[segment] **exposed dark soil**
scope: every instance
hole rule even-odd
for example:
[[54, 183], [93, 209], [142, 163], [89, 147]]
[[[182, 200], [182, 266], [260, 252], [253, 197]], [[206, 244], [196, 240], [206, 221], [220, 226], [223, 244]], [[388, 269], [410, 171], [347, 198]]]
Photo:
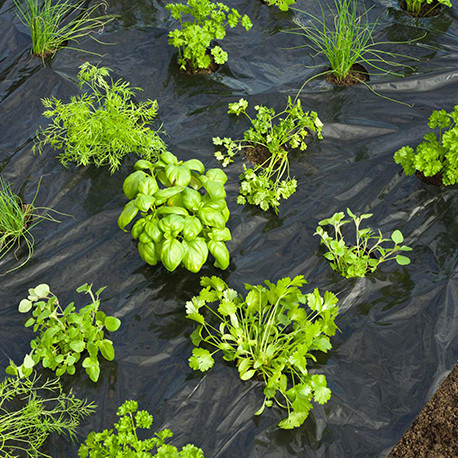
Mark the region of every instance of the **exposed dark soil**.
[[[210, 65], [206, 68], [202, 68], [194, 69], [191, 65], [191, 61], [187, 58], [186, 68], [184, 72], [191, 75], [206, 74], [210, 74], [218, 70], [219, 66], [214, 60], [212, 55], [212, 59]], [[211, 55], [209, 51], [207, 51], [207, 55]]]
[[458, 363], [439, 388], [411, 426], [391, 452], [388, 458], [454, 458], [458, 457]]
[[271, 154], [267, 147], [260, 145], [253, 145], [251, 144], [244, 147], [244, 153], [248, 160], [252, 163], [256, 165], [261, 165], [265, 163], [271, 156]]
[[351, 68], [350, 73], [342, 80], [338, 80], [333, 73], [326, 74], [326, 81], [327, 81], [337, 86], [353, 86], [369, 80], [369, 76], [368, 72], [362, 65], [358, 64], [354, 64]]
[[442, 174], [440, 172], [434, 175], [430, 176], [426, 176], [420, 171], [416, 171], [415, 173], [417, 177], [426, 183], [432, 185], [437, 186], [444, 187]]
[[423, 5], [418, 13], [407, 11], [406, 7], [407, 8], [405, 0], [402, 0], [400, 4], [401, 9], [407, 14], [414, 17], [423, 18], [435, 16], [439, 14], [441, 10], [441, 5], [438, 1], [434, 0], [432, 3], [428, 4], [426, 3]]

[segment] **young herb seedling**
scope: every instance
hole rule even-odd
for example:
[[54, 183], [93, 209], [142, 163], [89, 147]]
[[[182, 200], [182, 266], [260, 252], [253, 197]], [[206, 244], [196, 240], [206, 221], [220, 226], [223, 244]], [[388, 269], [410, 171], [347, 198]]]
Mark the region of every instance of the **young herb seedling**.
[[432, 129], [439, 129], [438, 135], [434, 132], [427, 133], [424, 137], [424, 141], [418, 145], [415, 152], [413, 148], [409, 146], [403, 147], [395, 153], [394, 158], [395, 162], [401, 165], [407, 175], [411, 175], [417, 171], [422, 173], [426, 177], [431, 177], [437, 174], [440, 175], [440, 179], [445, 186], [452, 185], [458, 182], [458, 104], [449, 114], [444, 110], [434, 110], [429, 119], [428, 126]]
[[215, 151], [215, 156], [225, 167], [233, 161], [234, 156], [244, 149], [247, 156], [250, 151], [261, 148], [267, 158], [260, 163], [255, 164], [254, 168], [247, 168], [244, 164], [244, 171], [241, 176], [240, 194], [236, 202], [242, 205], [246, 203], [257, 205], [265, 211], [272, 207], [277, 214], [281, 198], [286, 199], [296, 191], [297, 181], [289, 177], [289, 161], [287, 147], [303, 150], [307, 148], [306, 139], [311, 132], [315, 132], [318, 138], [322, 139], [321, 133], [323, 125], [315, 111], [303, 111], [300, 100], [292, 101], [289, 96], [287, 107], [281, 112], [276, 114], [274, 109], [260, 105], [254, 106], [257, 113], [256, 118], [251, 118], [247, 112], [248, 103], [245, 99], [241, 99], [237, 102], [229, 104], [228, 114], [245, 115], [251, 123], [252, 127], [245, 132], [243, 140], [235, 140], [217, 137], [213, 138], [214, 145], [222, 146], [225, 151]]
[[119, 319], [105, 314], [99, 310], [100, 301], [99, 296], [105, 288], [101, 288], [94, 294], [91, 289], [92, 285], [85, 284], [76, 289], [79, 293], [83, 292], [89, 295], [91, 299], [91, 303], [82, 308], [77, 312], [73, 302], [64, 309], [62, 309], [57, 298], [50, 290], [48, 284], [42, 284], [30, 290], [28, 297], [19, 303], [19, 312], [26, 313], [32, 310], [33, 317], [26, 320], [25, 327], [33, 327], [34, 332], [40, 333], [31, 343], [31, 352], [26, 355], [21, 366], [16, 366], [12, 360], [7, 369], [8, 374], [26, 377], [32, 373], [34, 367], [41, 361], [43, 366], [55, 372], [58, 377], [66, 373], [73, 375], [77, 371], [75, 366], [86, 350], [89, 354], [83, 360], [82, 364], [91, 380], [97, 383], [100, 373], [100, 365], [98, 359], [99, 352], [107, 361], [113, 361], [115, 354], [112, 341], [104, 337], [104, 329], [113, 332], [117, 330], [121, 323]]
[[[231, 233], [226, 226], [229, 216], [229, 211], [225, 200], [226, 192], [224, 187], [227, 177], [221, 169], [209, 169], [205, 174], [205, 168], [201, 161], [193, 159], [184, 162], [179, 160], [170, 152], [161, 153], [158, 162], [154, 163], [143, 160], [138, 161], [135, 165], [136, 171], [127, 177], [123, 185], [124, 194], [130, 201], [124, 208], [118, 220], [119, 227], [125, 231], [125, 227], [130, 224], [139, 212], [141, 216], [131, 228], [132, 237], [139, 240], [138, 248], [141, 258], [150, 265], [155, 265], [159, 262], [163, 263], [167, 270], [173, 271], [181, 264], [191, 272], [198, 272], [206, 261], [210, 252], [215, 259], [215, 266], [225, 270], [229, 265], [229, 253], [224, 242], [231, 240]], [[159, 183], [165, 187], [160, 189]]]
[[[210, 67], [212, 61], [220, 65], [224, 64], [228, 59], [227, 53], [218, 45], [211, 47], [213, 40], [222, 40], [226, 35], [226, 27], [235, 28], [239, 22], [247, 31], [251, 29], [252, 23], [247, 15], [242, 16], [236, 9], [230, 8], [222, 3], [208, 0], [188, 0], [186, 4], [175, 3], [166, 5], [167, 9], [171, 11], [172, 17], [180, 22], [180, 28], [169, 32], [169, 43], [177, 48], [179, 53], [178, 62], [182, 70], [189, 70], [193, 72]], [[183, 16], [190, 16], [192, 20], [184, 21]]]
[[450, 0], [405, 0], [405, 10], [413, 16], [418, 17], [424, 17], [428, 16], [432, 13], [433, 16], [435, 9], [442, 5], [449, 7], [453, 7]]
[[73, 441], [76, 437], [76, 429], [83, 418], [93, 413], [96, 406], [92, 403], [75, 398], [72, 392], [65, 394], [58, 379], [48, 380], [41, 382], [40, 377], [35, 374], [30, 377], [21, 379], [8, 377], [0, 383], [0, 455], [5, 458], [22, 457], [34, 458], [39, 457], [52, 458], [39, 449], [51, 433], [67, 434]]
[[[326, 352], [332, 348], [329, 337], [335, 334], [337, 327], [334, 321], [338, 311], [336, 295], [326, 291], [322, 298], [316, 288], [313, 293], [303, 294], [300, 289], [306, 282], [302, 275], [291, 279], [287, 277], [280, 280], [275, 284], [265, 280], [266, 286], [244, 284], [248, 294], [244, 297], [228, 287], [225, 282], [216, 277], [201, 279], [202, 292], [186, 304], [187, 317], [199, 324], [190, 337], [195, 347], [189, 362], [191, 368], [205, 372], [214, 366], [214, 354], [221, 351], [226, 361], [232, 361], [237, 365], [241, 380], [262, 379], [265, 383], [263, 404], [255, 414], [260, 415], [266, 407], [271, 407], [274, 403], [288, 411], [288, 417], [279, 423], [279, 428], [288, 429], [298, 427], [304, 422], [312, 408], [311, 400], [323, 404], [330, 398], [331, 393], [324, 375], [312, 374], [307, 369], [307, 359], [316, 360], [312, 352], [319, 351]], [[217, 302], [217, 309], [209, 304]], [[308, 305], [308, 311], [301, 304]]]
[[267, 4], [269, 6], [278, 6], [278, 8], [282, 11], [288, 11], [290, 6], [295, 4], [297, 0], [263, 0], [263, 2]]
[[[347, 208], [347, 215], [352, 218], [355, 228], [356, 239], [354, 245], [350, 245], [346, 244], [341, 228], [352, 221], [344, 220], [345, 214], [342, 212], [336, 213], [330, 218], [325, 219], [319, 222], [315, 234], [321, 236], [321, 243], [325, 245], [329, 251], [323, 256], [331, 262], [331, 268], [347, 278], [358, 277], [364, 277], [369, 273], [374, 272], [378, 266], [380, 264], [394, 258], [399, 265], [406, 265], [410, 263], [410, 259], [398, 253], [401, 251], [412, 251], [410, 247], [402, 245], [404, 238], [400, 230], [395, 230], [392, 234], [390, 239], [384, 238], [379, 230], [377, 235], [371, 228], [360, 229], [360, 225], [363, 220], [370, 218], [373, 214], [363, 214], [359, 217], [355, 215]], [[334, 236], [331, 236], [323, 227], [328, 225], [334, 227]], [[394, 242], [393, 248], [381, 247], [383, 242]]]
[[[205, 458], [202, 450], [190, 444], [185, 445], [180, 452], [176, 447], [165, 443], [166, 438], [170, 438], [174, 435], [168, 428], [155, 433], [153, 437], [143, 440], [139, 439], [139, 429], [145, 429], [150, 430], [153, 422], [153, 417], [145, 410], [138, 411], [138, 405], [137, 401], [129, 400], [119, 407], [117, 411], [117, 416], [120, 417], [119, 422], [114, 424], [115, 432], [111, 429], [99, 433], [93, 432], [89, 433], [85, 443], [80, 446], [78, 454], [80, 458], [131, 457], [146, 458], [150, 457], [177, 458]], [[157, 453], [153, 455], [153, 449], [157, 449]]]
[[104, 67], [99, 68], [86, 62], [81, 66], [78, 76], [78, 84], [81, 89], [86, 84], [92, 92], [73, 97], [69, 103], [64, 103], [55, 97], [42, 99], [43, 104], [47, 110], [42, 114], [47, 118], [54, 118], [49, 126], [38, 133], [38, 139], [33, 148], [41, 153], [45, 145], [49, 145], [56, 149], [65, 149], [57, 156], [65, 167], [70, 161], [83, 166], [93, 163], [98, 167], [108, 165], [112, 174], [118, 169], [124, 157], [132, 152], [147, 160], [155, 160], [160, 153], [166, 150], [166, 145], [159, 135], [161, 128], [156, 131], [149, 126], [157, 115], [158, 105], [157, 100], [147, 100], [146, 102], [134, 103], [132, 99], [139, 88], [132, 88], [129, 83], [122, 80], [107, 82], [105, 78], [109, 76], [109, 69]]

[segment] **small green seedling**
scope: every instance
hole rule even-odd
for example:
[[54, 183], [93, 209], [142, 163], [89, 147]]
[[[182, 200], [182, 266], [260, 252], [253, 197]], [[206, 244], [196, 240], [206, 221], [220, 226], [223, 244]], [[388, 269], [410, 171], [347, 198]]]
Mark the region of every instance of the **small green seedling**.
[[278, 8], [282, 11], [288, 11], [290, 6], [295, 4], [297, 0], [264, 0], [264, 4], [265, 3], [269, 6], [278, 6]]
[[[373, 214], [363, 214], [357, 218], [347, 207], [347, 213], [352, 219], [355, 226], [355, 231], [356, 237], [355, 244], [351, 245], [346, 244], [341, 228], [352, 221], [344, 220], [345, 214], [342, 212], [336, 213], [330, 218], [325, 219], [319, 222], [315, 234], [321, 236], [321, 243], [325, 245], [329, 251], [323, 256], [331, 262], [331, 267], [343, 276], [348, 278], [357, 277], [364, 277], [369, 273], [374, 272], [378, 266], [380, 264], [394, 258], [399, 265], [406, 265], [410, 263], [410, 258], [397, 253], [401, 251], [412, 251], [410, 247], [402, 245], [404, 238], [400, 230], [395, 230], [392, 234], [390, 239], [383, 238], [380, 229], [377, 234], [370, 228], [360, 229], [360, 224], [362, 220], [370, 218]], [[393, 248], [385, 248], [380, 245], [385, 242], [394, 242]], [[330, 235], [324, 226], [332, 226], [334, 229], [334, 236]]]
[[119, 319], [105, 314], [99, 310], [100, 301], [99, 296], [105, 288], [101, 288], [94, 294], [91, 289], [92, 285], [85, 284], [76, 289], [79, 293], [83, 292], [91, 297], [91, 303], [77, 311], [73, 302], [64, 309], [62, 309], [57, 298], [51, 291], [47, 284], [40, 284], [36, 288], [30, 289], [28, 297], [19, 303], [19, 312], [26, 313], [32, 310], [32, 317], [25, 322], [26, 327], [33, 327], [33, 331], [40, 333], [30, 344], [32, 351], [24, 357], [22, 365], [16, 366], [12, 360], [6, 370], [8, 374], [26, 377], [32, 373], [34, 367], [41, 361], [43, 366], [55, 372], [58, 377], [66, 373], [73, 375], [76, 371], [76, 364], [87, 351], [87, 355], [83, 360], [82, 364], [91, 380], [97, 382], [100, 374], [99, 353], [108, 361], [113, 361], [115, 354], [112, 341], [104, 337], [104, 329], [113, 332], [117, 330], [121, 323]]
[[[300, 289], [306, 282], [302, 275], [291, 279], [287, 277], [275, 283], [265, 281], [265, 286], [244, 284], [248, 294], [244, 297], [228, 287], [224, 281], [217, 277], [202, 277], [201, 282], [203, 288], [199, 295], [186, 303], [187, 318], [197, 322], [198, 326], [190, 336], [195, 347], [188, 362], [192, 369], [204, 372], [214, 366], [214, 355], [221, 350], [224, 360], [233, 362], [237, 365], [241, 380], [262, 379], [264, 383], [264, 402], [255, 415], [260, 415], [266, 407], [271, 407], [275, 404], [287, 410], [289, 416], [278, 424], [280, 428], [289, 429], [298, 427], [304, 422], [312, 408], [312, 399], [319, 404], [327, 403], [331, 395], [325, 376], [309, 373], [307, 359], [317, 361], [313, 353], [317, 351], [328, 352], [332, 347], [329, 337], [335, 334], [337, 327], [334, 321], [338, 311], [336, 296], [328, 291], [321, 297], [317, 288], [313, 293], [303, 294]], [[217, 308], [209, 304], [218, 303]]]

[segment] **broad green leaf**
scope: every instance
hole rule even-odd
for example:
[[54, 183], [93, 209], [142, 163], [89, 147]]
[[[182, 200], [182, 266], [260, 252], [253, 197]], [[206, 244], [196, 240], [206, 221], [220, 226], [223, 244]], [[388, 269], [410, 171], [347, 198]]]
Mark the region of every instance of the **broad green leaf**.
[[226, 192], [223, 184], [220, 182], [208, 180], [203, 185], [212, 199], [214, 200], [223, 199], [226, 197]]
[[400, 255], [397, 255], [395, 259], [399, 265], [406, 265], [410, 264], [410, 259], [408, 257]]
[[145, 195], [152, 196], [159, 190], [159, 187], [155, 178], [150, 176], [146, 176], [140, 183], [138, 187], [138, 192]]
[[198, 211], [197, 215], [203, 224], [207, 226], [223, 229], [225, 226], [226, 221], [222, 213], [215, 209], [207, 206], [202, 208]]
[[246, 372], [242, 375], [240, 376], [241, 380], [245, 381], [250, 379], [251, 378], [255, 375], [256, 371], [254, 369]]
[[69, 345], [72, 350], [78, 353], [81, 353], [85, 348], [85, 342], [81, 340], [77, 341], [71, 341]]
[[46, 284], [40, 284], [34, 289], [35, 293], [39, 298], [43, 298], [48, 296], [50, 292], [50, 287]]
[[156, 199], [152, 196], [151, 195], [139, 194], [135, 199], [134, 201], [135, 205], [140, 211], [144, 212], [148, 212], [155, 202]]
[[142, 218], [135, 222], [131, 229], [131, 233], [134, 240], [139, 238], [138, 237], [140, 236], [144, 229], [147, 222], [145, 218]]
[[201, 206], [201, 199], [202, 201], [201, 195], [199, 192], [191, 188], [186, 187], [182, 192], [183, 203], [186, 208], [194, 212], [196, 212]]
[[102, 355], [106, 360], [111, 361], [113, 360], [115, 356], [115, 352], [111, 341], [107, 339], [104, 339], [98, 343], [100, 351]]
[[104, 324], [108, 331], [113, 332], [117, 330], [120, 326], [121, 325], [121, 321], [118, 318], [110, 316], [106, 316]]
[[201, 232], [203, 228], [202, 224], [198, 218], [194, 216], [190, 216], [185, 218], [183, 231], [182, 232], [184, 239], [189, 242], [195, 239]]
[[188, 270], [195, 273], [199, 271], [208, 258], [208, 248], [204, 238], [198, 237], [191, 241], [182, 240], [182, 244], [184, 248], [183, 263], [184, 267]]
[[191, 159], [183, 163], [183, 165], [184, 165], [190, 169], [196, 171], [200, 174], [202, 174], [205, 172], [205, 168], [203, 164], [200, 160], [195, 159]]
[[98, 361], [97, 362], [97, 363], [90, 366], [86, 368], [86, 371], [90, 378], [93, 382], [97, 382], [99, 378], [100, 374], [100, 367]]
[[177, 194], [182, 192], [184, 188], [181, 186], [174, 186], [172, 187], [168, 187], [170, 188], [160, 190], [155, 193], [154, 196], [156, 200], [155, 204], [158, 206], [164, 203], [170, 198]]
[[210, 252], [214, 257], [215, 261], [214, 265], [220, 269], [224, 270], [228, 267], [230, 262], [230, 258], [229, 253], [224, 243], [222, 242], [208, 241], [208, 248]]
[[153, 266], [157, 264], [159, 260], [154, 243], [152, 241], [147, 243], [141, 243], [141, 241], [138, 245], [138, 249], [141, 259], [148, 264]]
[[211, 368], [214, 364], [214, 360], [212, 356], [208, 350], [200, 348], [194, 348], [192, 354], [192, 355], [189, 359], [189, 363], [190, 367], [194, 370], [199, 370], [204, 372]]
[[[172, 206], [169, 202], [169, 205], [160, 207], [156, 212], [156, 216], [163, 215], [170, 215], [172, 214], [181, 216], [186, 217], [189, 215], [189, 212], [184, 208], [180, 206]], [[173, 199], [175, 197], [172, 197], [169, 201]]]
[[184, 249], [182, 244], [176, 239], [172, 238], [173, 239], [168, 239], [163, 242], [161, 250], [161, 260], [168, 271], [174, 271], [180, 264], [183, 258], [184, 253]]
[[166, 233], [174, 234], [175, 236], [180, 233], [183, 229], [185, 224], [185, 220], [182, 216], [171, 214], [161, 219], [158, 224], [159, 229], [163, 232]]
[[231, 315], [236, 313], [237, 309], [236, 305], [232, 302], [226, 301], [221, 301], [219, 308], [218, 306], [218, 311], [221, 315], [226, 316]]
[[123, 230], [126, 232], [124, 228], [134, 219], [138, 212], [139, 211], [135, 204], [135, 201], [131, 201], [127, 203], [118, 219], [118, 226]]
[[165, 169], [165, 173], [167, 178], [172, 185], [186, 186], [190, 183], [191, 179], [191, 172], [187, 167], [173, 164], [168, 164]]
[[18, 308], [19, 312], [23, 313], [27, 313], [32, 307], [32, 302], [26, 299], [22, 299], [20, 303]]
[[402, 234], [399, 230], [396, 230], [392, 233], [391, 238], [395, 244], [401, 244], [404, 240], [404, 238]]
[[301, 426], [304, 422], [308, 416], [308, 412], [291, 412], [289, 416], [285, 419], [279, 422], [278, 425], [281, 429], [292, 429]]
[[137, 170], [128, 176], [125, 180], [123, 184], [123, 191], [126, 197], [130, 200], [134, 199], [137, 194], [140, 182], [148, 176], [146, 173], [140, 170]]
[[159, 156], [159, 160], [163, 162], [165, 164], [176, 164], [178, 161], [177, 157], [171, 153], [167, 151], [168, 152], [164, 152]]
[[29, 354], [28, 354], [24, 357], [23, 364], [24, 368], [29, 369], [34, 367], [35, 366], [35, 362], [31, 355]]

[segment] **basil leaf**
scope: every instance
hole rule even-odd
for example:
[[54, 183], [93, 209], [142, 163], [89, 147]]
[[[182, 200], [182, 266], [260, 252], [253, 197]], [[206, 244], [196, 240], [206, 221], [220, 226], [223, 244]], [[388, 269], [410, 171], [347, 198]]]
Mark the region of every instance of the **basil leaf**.
[[183, 258], [184, 253], [184, 249], [182, 244], [176, 239], [167, 239], [162, 243], [161, 254], [161, 260], [168, 271], [174, 271], [180, 264]]
[[138, 212], [139, 211], [135, 204], [135, 201], [129, 201], [125, 206], [121, 214], [118, 219], [118, 226], [123, 230], [126, 232], [124, 228], [134, 219]]
[[208, 248], [206, 243], [204, 239], [200, 237], [195, 238], [197, 239], [187, 242], [185, 239], [182, 243], [184, 249], [183, 264], [185, 268], [194, 273], [198, 272], [206, 261], [208, 256]]
[[128, 176], [125, 180], [123, 184], [123, 191], [126, 197], [130, 200], [134, 198], [137, 194], [139, 185], [144, 178], [149, 176], [144, 172], [140, 170], [134, 172]]
[[229, 266], [230, 258], [227, 248], [223, 242], [217, 242], [210, 240], [208, 243], [208, 248], [210, 252], [214, 257], [215, 261], [214, 265], [219, 268], [223, 270]]

